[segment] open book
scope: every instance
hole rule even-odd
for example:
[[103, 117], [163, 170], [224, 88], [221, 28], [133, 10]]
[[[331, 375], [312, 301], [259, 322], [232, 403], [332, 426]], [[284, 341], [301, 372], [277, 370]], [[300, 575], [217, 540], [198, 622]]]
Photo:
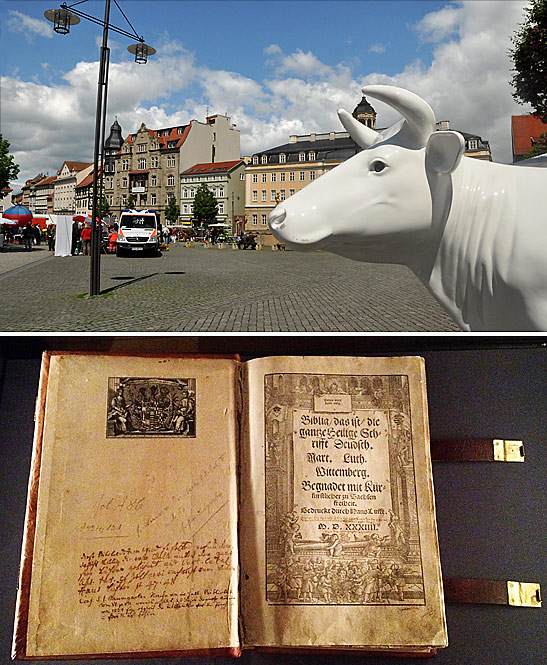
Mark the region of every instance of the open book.
[[43, 359], [14, 638], [15, 658], [199, 655], [210, 652], [238, 655], [243, 648], [298, 649], [359, 649], [389, 653], [424, 654], [447, 644], [431, 472], [424, 364], [422, 358], [270, 357], [243, 362], [229, 357], [163, 357], [83, 354], [46, 354]]

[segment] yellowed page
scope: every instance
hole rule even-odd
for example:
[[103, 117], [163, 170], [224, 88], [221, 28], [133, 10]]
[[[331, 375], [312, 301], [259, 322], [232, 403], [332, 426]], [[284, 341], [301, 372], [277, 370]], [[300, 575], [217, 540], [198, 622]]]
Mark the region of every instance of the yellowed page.
[[30, 595], [26, 656], [100, 654], [187, 650], [237, 646], [237, 516], [235, 402], [236, 361], [202, 358], [193, 359], [83, 355], [52, 355], [46, 403], [37, 520]]
[[241, 599], [245, 645], [276, 647], [348, 647], [416, 649], [446, 645], [447, 639], [435, 520], [423, 360], [419, 358], [294, 358], [262, 358], [247, 363], [246, 376], [249, 404], [249, 436], [244, 450], [241, 479], [240, 557], [242, 577]]

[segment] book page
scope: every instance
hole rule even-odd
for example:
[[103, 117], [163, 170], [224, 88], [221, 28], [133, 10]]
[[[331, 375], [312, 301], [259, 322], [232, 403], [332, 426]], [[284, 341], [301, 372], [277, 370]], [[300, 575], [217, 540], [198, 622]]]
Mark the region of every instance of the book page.
[[274, 358], [249, 361], [246, 371], [249, 397], [249, 436], [244, 450], [241, 478], [240, 554], [242, 586], [241, 598], [245, 644], [277, 647], [347, 647], [419, 649], [447, 644], [433, 498], [423, 360], [419, 358], [330, 358]]
[[238, 362], [228, 359], [103, 356], [91, 355], [52, 355], [48, 381], [26, 647], [26, 656], [134, 653], [238, 647], [237, 620], [238, 610], [236, 426], [235, 384]]

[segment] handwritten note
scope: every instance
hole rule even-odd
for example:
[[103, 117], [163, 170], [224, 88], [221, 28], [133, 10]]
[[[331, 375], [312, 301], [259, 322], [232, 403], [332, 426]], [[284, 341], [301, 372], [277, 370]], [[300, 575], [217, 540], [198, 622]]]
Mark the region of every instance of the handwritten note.
[[[173, 609], [205, 607], [226, 608], [236, 597], [226, 588], [219, 588], [213, 584], [204, 585], [204, 575], [207, 580], [215, 579], [214, 572], [233, 571], [232, 552], [229, 542], [213, 540], [200, 545], [195, 545], [187, 541], [168, 542], [150, 547], [119, 547], [112, 549], [90, 549], [81, 553], [77, 584], [78, 588], [79, 604], [100, 609], [102, 618], [108, 620], [149, 616]], [[218, 579], [226, 579], [226, 574], [219, 574]]]

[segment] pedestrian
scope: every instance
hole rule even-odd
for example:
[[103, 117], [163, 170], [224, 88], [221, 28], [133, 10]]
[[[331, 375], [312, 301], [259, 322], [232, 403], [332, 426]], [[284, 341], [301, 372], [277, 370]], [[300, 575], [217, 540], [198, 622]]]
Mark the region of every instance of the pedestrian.
[[48, 228], [48, 235], [47, 233], [48, 241], [48, 250], [50, 251], [54, 251], [55, 249], [56, 227], [54, 224], [50, 224]]
[[40, 245], [41, 241], [41, 231], [40, 227], [37, 225], [33, 227], [32, 226], [34, 244], [39, 245]]
[[80, 228], [78, 222], [74, 221], [72, 225], [71, 248], [71, 255], [76, 255], [78, 246], [78, 243], [80, 239]]
[[82, 250], [83, 255], [91, 255], [91, 238], [92, 230], [90, 224], [86, 224], [81, 232]]
[[22, 233], [23, 241], [26, 250], [29, 251], [32, 249], [32, 244], [34, 236], [34, 229], [29, 221], [24, 228]]

